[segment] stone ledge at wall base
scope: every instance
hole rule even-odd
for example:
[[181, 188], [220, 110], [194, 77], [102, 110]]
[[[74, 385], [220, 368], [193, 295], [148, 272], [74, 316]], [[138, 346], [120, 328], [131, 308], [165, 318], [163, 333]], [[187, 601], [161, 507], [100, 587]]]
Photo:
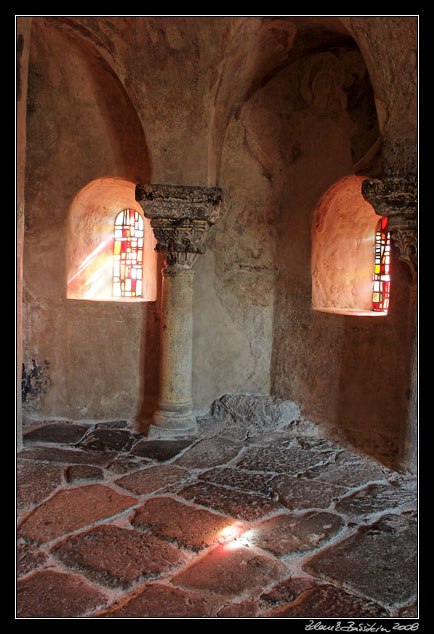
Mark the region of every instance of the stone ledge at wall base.
[[242, 427], [246, 427], [253, 431], [267, 430], [271, 430], [286, 426], [300, 420], [300, 408], [292, 401], [276, 397], [247, 394], [227, 394], [213, 402], [210, 408], [210, 415], [217, 419], [235, 423]]

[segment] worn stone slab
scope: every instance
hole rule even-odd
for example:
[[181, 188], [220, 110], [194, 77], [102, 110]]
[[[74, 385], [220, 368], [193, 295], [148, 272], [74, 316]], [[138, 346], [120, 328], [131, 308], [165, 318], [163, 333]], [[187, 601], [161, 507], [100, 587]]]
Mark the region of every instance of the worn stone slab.
[[417, 590], [417, 528], [416, 523], [398, 515], [387, 515], [372, 525], [361, 527], [356, 534], [312, 557], [302, 568], [315, 576], [339, 585], [351, 591], [383, 604], [402, 604], [414, 600]]
[[285, 603], [287, 604], [292, 602], [300, 595], [307, 590], [312, 588], [317, 585], [316, 581], [308, 577], [291, 577], [279, 583], [270, 590], [264, 593], [260, 597], [260, 601], [268, 605], [276, 606]]
[[18, 581], [16, 594], [17, 604], [17, 618], [75, 618], [82, 617], [92, 610], [99, 609], [107, 602], [104, 594], [88, 584], [83, 578], [71, 574], [48, 571], [38, 571], [26, 579]]
[[197, 593], [192, 593], [182, 589], [159, 583], [145, 584], [141, 591], [120, 606], [95, 616], [99, 618], [196, 618], [209, 617], [213, 615], [214, 609], [204, 597]]
[[339, 485], [344, 485], [349, 488], [358, 487], [362, 486], [370, 482], [380, 480], [385, 480], [384, 472], [378, 464], [369, 462], [360, 461], [353, 463], [338, 465], [333, 464], [333, 463], [313, 468], [305, 473], [304, 477], [323, 481]]
[[120, 478], [115, 481], [117, 485], [138, 495], [143, 495], [152, 493], [158, 491], [165, 490], [181, 483], [190, 477], [190, 473], [185, 469], [170, 464], [166, 465], [151, 466]]
[[179, 491], [177, 495], [186, 499], [193, 501], [197, 504], [210, 508], [237, 519], [250, 521], [258, 519], [273, 512], [284, 509], [281, 505], [273, 500], [260, 495], [219, 486], [204, 482], [198, 482]]
[[37, 460], [43, 462], [49, 462], [58, 463], [63, 465], [70, 464], [87, 464], [100, 466], [104, 467], [117, 457], [117, 452], [106, 452], [86, 451], [79, 449], [71, 449], [53, 446], [54, 447], [31, 446], [33, 447], [26, 447], [18, 454], [19, 458], [30, 460]]
[[75, 483], [89, 481], [100, 480], [104, 480], [104, 473], [102, 469], [98, 467], [90, 465], [70, 465], [65, 468], [65, 478], [68, 483]]
[[279, 475], [272, 479], [270, 485], [273, 491], [277, 494], [279, 502], [290, 510], [313, 508], [327, 508], [331, 505], [333, 501], [345, 495], [349, 490], [345, 487], [316, 480], [311, 480], [304, 478], [298, 478], [287, 475]]
[[48, 556], [38, 548], [33, 545], [22, 543], [17, 543], [16, 560], [16, 564], [17, 576], [20, 577], [24, 576], [33, 571], [43, 566], [47, 562]]
[[303, 516], [285, 515], [279, 515], [259, 523], [252, 529], [246, 532], [243, 537], [252, 545], [266, 550], [278, 556], [290, 553], [300, 553], [307, 552], [320, 547], [337, 534], [343, 526], [343, 521], [338, 515], [325, 512], [313, 512]]
[[174, 462], [178, 465], [190, 469], [202, 469], [215, 467], [225, 464], [237, 456], [244, 444], [222, 437], [206, 438], [198, 442]]
[[300, 409], [294, 402], [276, 397], [247, 395], [226, 395], [215, 401], [211, 406], [211, 413], [213, 417], [227, 421], [227, 423], [242, 427], [251, 431], [262, 430], [272, 430], [282, 426], [290, 424], [293, 421], [298, 419], [300, 415]]
[[59, 422], [57, 423], [51, 423], [30, 431], [24, 435], [24, 442], [30, 442], [53, 443], [62, 444], [69, 444], [73, 445], [79, 442], [92, 426], [83, 424], [77, 424], [65, 422]]
[[282, 577], [284, 570], [283, 566], [273, 558], [258, 554], [248, 548], [228, 544], [216, 547], [174, 575], [172, 583], [179, 586], [204, 591], [209, 591], [225, 597], [234, 598], [246, 592], [256, 592]]
[[109, 587], [116, 587], [127, 588], [132, 584], [140, 580], [146, 580], [165, 573], [179, 565], [186, 563], [187, 558], [180, 549], [151, 535], [128, 529], [110, 525], [103, 525], [92, 529], [87, 532], [71, 536], [55, 545], [51, 551], [63, 564], [75, 571], [83, 574], [91, 580]]
[[138, 442], [131, 451], [132, 456], [133, 455], [142, 457], [159, 462], [165, 462], [172, 459], [192, 443], [192, 439], [180, 439], [178, 440], [143, 440]]
[[348, 496], [336, 504], [336, 508], [339, 512], [351, 517], [361, 518], [380, 512], [384, 512], [395, 509], [402, 506], [406, 508], [416, 508], [417, 502], [415, 493], [393, 485], [371, 485]]
[[59, 465], [47, 464], [17, 459], [16, 483], [17, 509], [23, 509], [30, 508], [35, 505], [40, 503], [56, 490], [60, 486], [63, 484], [63, 467]]
[[312, 619], [319, 618], [384, 618], [389, 616], [386, 610], [376, 603], [361, 598], [353, 595], [339, 588], [329, 585], [319, 585], [303, 593], [293, 602], [289, 604], [282, 605], [275, 609], [261, 615], [267, 618], [308, 618]]
[[197, 551], [223, 540], [232, 527], [235, 534], [239, 535], [243, 528], [240, 522], [235, 523], [233, 519], [216, 514], [209, 511], [179, 502], [170, 498], [161, 497], [151, 499], [136, 510], [131, 522], [134, 527], [138, 529], [151, 531], [153, 535], [175, 543], [182, 547]]
[[318, 465], [327, 461], [327, 454], [297, 447], [291, 446], [287, 448], [270, 446], [272, 447], [250, 447], [243, 455], [237, 463], [238, 468], [250, 471], [257, 471], [273, 473], [281, 473], [293, 475], [305, 472], [308, 469]]
[[80, 444], [79, 447], [84, 449], [101, 452], [112, 451], [121, 452], [125, 452], [129, 451], [137, 439], [130, 431], [122, 429], [102, 428], [97, 428], [88, 434]]
[[115, 515], [136, 504], [138, 500], [133, 496], [121, 495], [105, 485], [99, 484], [92, 484], [81, 487], [60, 490], [48, 500], [32, 511], [21, 523], [18, 528], [18, 534], [23, 537], [39, 543], [45, 543], [100, 520]]
[[272, 474], [259, 474], [247, 472], [247, 473], [234, 468], [227, 468], [223, 467], [210, 470], [200, 474], [199, 479], [211, 483], [252, 492], [269, 497], [271, 494], [271, 490], [267, 483], [272, 479]]

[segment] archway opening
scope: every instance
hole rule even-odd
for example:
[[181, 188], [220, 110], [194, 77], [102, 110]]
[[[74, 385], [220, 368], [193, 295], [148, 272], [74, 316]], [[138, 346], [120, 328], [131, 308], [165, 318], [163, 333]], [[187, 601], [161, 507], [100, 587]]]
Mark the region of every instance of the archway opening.
[[[371, 205], [363, 197], [360, 186], [366, 177], [353, 175], [344, 178], [330, 188], [323, 197], [315, 211], [313, 220], [311, 265], [312, 281], [312, 305], [314, 310], [336, 313], [366, 316], [385, 316], [388, 310], [375, 309], [373, 302], [374, 296], [374, 286], [378, 280], [375, 274], [377, 264], [376, 255], [376, 234], [379, 219]], [[387, 284], [390, 292], [390, 277]]]
[[[140, 206], [135, 200], [135, 183], [120, 178], [104, 177], [92, 181], [77, 194], [70, 208], [67, 229], [67, 298], [85, 300], [134, 302], [155, 301], [157, 297], [157, 255], [155, 251], [155, 239], [148, 219], [144, 217]], [[128, 223], [123, 226], [122, 221], [126, 213]], [[119, 231], [126, 236], [118, 236]], [[134, 226], [129, 223], [132, 218]]]

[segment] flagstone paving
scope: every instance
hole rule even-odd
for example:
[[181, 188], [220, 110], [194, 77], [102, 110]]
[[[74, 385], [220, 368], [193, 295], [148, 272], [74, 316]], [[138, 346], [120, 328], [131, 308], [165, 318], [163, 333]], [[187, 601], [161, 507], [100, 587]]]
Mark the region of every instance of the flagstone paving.
[[146, 438], [132, 430], [126, 421], [113, 421], [92, 425], [58, 421], [35, 424], [25, 436], [23, 450], [17, 454], [17, 493], [16, 618], [417, 618], [418, 571], [417, 548], [417, 490], [415, 477], [389, 470], [377, 462], [323, 438], [301, 434], [289, 425], [272, 431], [237, 423], [208, 417], [200, 421], [195, 436]]

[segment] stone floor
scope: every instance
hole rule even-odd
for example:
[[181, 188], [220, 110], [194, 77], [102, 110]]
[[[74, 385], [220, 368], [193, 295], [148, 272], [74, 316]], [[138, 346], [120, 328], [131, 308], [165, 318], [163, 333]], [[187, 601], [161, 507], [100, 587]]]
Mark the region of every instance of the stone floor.
[[24, 448], [17, 456], [17, 493], [18, 525], [16, 618], [417, 618], [417, 490], [415, 477], [391, 471], [379, 463], [321, 437], [303, 432], [299, 425], [283, 425], [276, 429], [254, 428], [210, 417], [199, 420], [198, 432], [192, 437], [165, 438], [158, 434], [138, 435], [123, 421], [91, 425], [63, 422], [36, 423], [26, 428]]

